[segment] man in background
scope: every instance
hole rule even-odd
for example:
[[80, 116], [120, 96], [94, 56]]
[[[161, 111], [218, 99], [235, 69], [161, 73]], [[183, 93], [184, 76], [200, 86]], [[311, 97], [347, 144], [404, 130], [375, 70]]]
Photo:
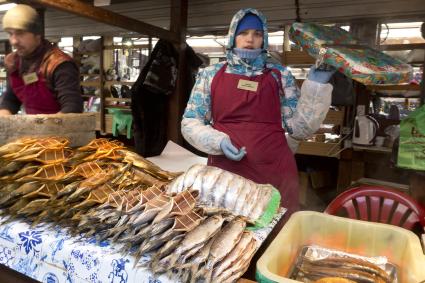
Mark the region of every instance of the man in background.
[[5, 64], [8, 75], [8, 86], [0, 103], [0, 115], [9, 115], [16, 114], [23, 107], [26, 114], [78, 113], [83, 111], [83, 101], [80, 90], [79, 73], [77, 66], [70, 57], [44, 38], [42, 21], [36, 10], [27, 5], [18, 5], [6, 12], [2, 20], [3, 28], [9, 35], [9, 41], [15, 51], [7, 55], [5, 59]]

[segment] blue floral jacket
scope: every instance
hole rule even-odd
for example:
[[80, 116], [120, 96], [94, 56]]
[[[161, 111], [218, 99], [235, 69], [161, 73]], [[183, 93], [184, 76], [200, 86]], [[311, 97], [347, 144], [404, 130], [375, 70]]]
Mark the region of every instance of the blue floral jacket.
[[[223, 154], [220, 148], [220, 142], [228, 135], [216, 130], [212, 126], [214, 122], [211, 116], [211, 84], [213, 79], [222, 66], [227, 63], [226, 73], [253, 76], [260, 75], [266, 68], [280, 70], [282, 91], [280, 96], [282, 127], [293, 138], [297, 140], [306, 138], [312, 135], [320, 126], [325, 117], [330, 105], [332, 88], [331, 84], [322, 84], [308, 80], [304, 81], [301, 91], [296, 84], [295, 78], [285, 66], [267, 62], [268, 35], [266, 19], [260, 12], [251, 8], [239, 10], [233, 17], [229, 30], [229, 39], [227, 45], [226, 61], [212, 65], [200, 70], [182, 119], [182, 134], [187, 141], [196, 148], [208, 154], [217, 155]], [[238, 57], [232, 50], [234, 43], [236, 26], [246, 13], [257, 14], [263, 23], [263, 46], [264, 52], [251, 62], [247, 62]], [[273, 72], [276, 80], [280, 79]]]

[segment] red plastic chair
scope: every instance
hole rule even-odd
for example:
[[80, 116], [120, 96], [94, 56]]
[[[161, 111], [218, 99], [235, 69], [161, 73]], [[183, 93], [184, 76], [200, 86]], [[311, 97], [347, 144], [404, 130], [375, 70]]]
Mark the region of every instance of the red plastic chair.
[[[415, 232], [422, 233], [425, 226], [425, 209], [411, 197], [401, 192], [388, 188], [376, 186], [363, 186], [350, 189], [337, 196], [328, 206], [324, 212], [333, 215], [340, 215], [345, 212], [344, 216], [349, 218], [395, 225]], [[419, 230], [414, 229], [419, 227]]]

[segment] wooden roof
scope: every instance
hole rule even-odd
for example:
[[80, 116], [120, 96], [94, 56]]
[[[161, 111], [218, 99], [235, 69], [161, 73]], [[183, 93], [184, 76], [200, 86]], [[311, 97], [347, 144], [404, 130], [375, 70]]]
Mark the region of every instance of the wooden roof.
[[[422, 0], [355, 0], [299, 0], [298, 10], [294, 0], [244, 0], [240, 1], [232, 0], [188, 0], [188, 34], [225, 33], [233, 15], [238, 9], [246, 7], [253, 7], [262, 11], [267, 16], [271, 29], [280, 29], [285, 24], [293, 22], [299, 16], [302, 21], [337, 22], [344, 22], [369, 19], [380, 19], [393, 21], [410, 19], [421, 21], [425, 21], [425, 7]], [[47, 8], [45, 14], [46, 36], [98, 35], [127, 34], [127, 35], [136, 34], [125, 29], [98, 22], [69, 13], [52, 8]], [[169, 29], [171, 0], [111, 0], [113, 5], [101, 7], [110, 11], [159, 27]], [[6, 38], [5, 33], [0, 33], [0, 38]], [[92, 4], [92, 0], [84, 0], [84, 2]]]

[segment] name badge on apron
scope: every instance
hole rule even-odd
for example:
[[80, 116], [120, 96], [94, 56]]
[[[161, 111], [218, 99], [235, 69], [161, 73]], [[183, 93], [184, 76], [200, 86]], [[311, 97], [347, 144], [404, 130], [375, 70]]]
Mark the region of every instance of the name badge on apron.
[[38, 77], [36, 73], [37, 72], [33, 72], [28, 74], [27, 74], [23, 76], [23, 80], [25, 84], [26, 85], [31, 84], [38, 81]]
[[256, 92], [258, 88], [258, 82], [241, 79], [240, 79], [238, 83], [238, 84], [237, 88], [239, 89], [251, 91]]

